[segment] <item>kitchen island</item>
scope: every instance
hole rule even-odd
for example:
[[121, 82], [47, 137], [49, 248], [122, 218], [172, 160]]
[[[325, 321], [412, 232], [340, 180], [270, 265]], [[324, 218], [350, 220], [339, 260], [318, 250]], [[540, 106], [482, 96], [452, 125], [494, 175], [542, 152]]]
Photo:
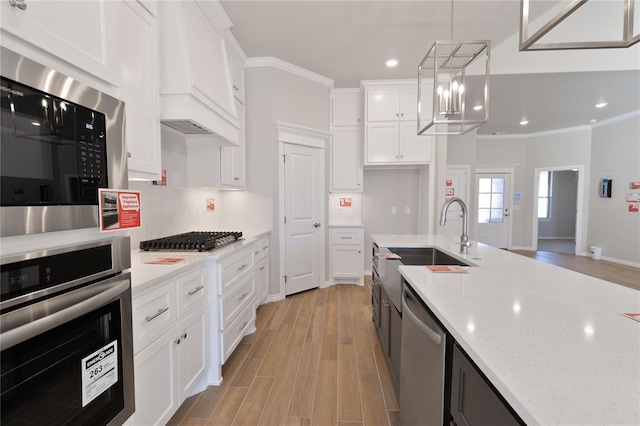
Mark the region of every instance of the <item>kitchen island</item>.
[[474, 242], [467, 255], [459, 254], [459, 245], [449, 236], [403, 235], [372, 235], [373, 241], [380, 247], [436, 247], [472, 264], [468, 273], [434, 273], [421, 266], [399, 266], [400, 273], [465, 352], [523, 421], [528, 424], [613, 424], [640, 425], [640, 323], [621, 315], [626, 312], [640, 312], [640, 292], [635, 290]]

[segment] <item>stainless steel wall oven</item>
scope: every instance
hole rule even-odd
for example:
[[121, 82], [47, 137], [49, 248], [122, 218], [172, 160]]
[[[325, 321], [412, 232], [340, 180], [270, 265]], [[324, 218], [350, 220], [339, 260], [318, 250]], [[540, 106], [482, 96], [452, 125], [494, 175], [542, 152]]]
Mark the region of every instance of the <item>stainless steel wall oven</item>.
[[128, 185], [126, 153], [124, 138], [124, 103], [71, 78], [2, 47], [0, 51], [1, 58], [0, 111], [0, 202], [2, 217], [0, 224], [0, 237], [45, 232], [95, 227], [99, 226], [98, 205], [98, 188], [126, 189]]
[[0, 339], [1, 384], [0, 423], [4, 425], [81, 424], [102, 425], [122, 423], [134, 413], [134, 384], [130, 272], [130, 244], [128, 236], [1, 258]]

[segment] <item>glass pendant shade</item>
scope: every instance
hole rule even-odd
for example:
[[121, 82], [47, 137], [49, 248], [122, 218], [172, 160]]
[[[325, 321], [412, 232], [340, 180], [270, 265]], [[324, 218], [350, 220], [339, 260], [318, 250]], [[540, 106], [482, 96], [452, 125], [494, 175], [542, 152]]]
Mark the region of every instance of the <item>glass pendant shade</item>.
[[418, 135], [447, 135], [464, 134], [480, 126], [488, 121], [488, 110], [490, 42], [486, 41], [436, 41], [418, 67]]

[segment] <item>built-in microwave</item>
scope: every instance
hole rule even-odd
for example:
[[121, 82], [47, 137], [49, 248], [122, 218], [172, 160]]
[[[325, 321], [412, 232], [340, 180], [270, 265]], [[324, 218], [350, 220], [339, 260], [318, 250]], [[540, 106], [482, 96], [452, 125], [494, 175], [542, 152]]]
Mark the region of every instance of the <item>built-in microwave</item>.
[[7, 236], [95, 227], [99, 226], [98, 205], [98, 188], [127, 189], [127, 165], [124, 138], [124, 103], [59, 72], [52, 68], [46, 67], [2, 47], [1, 53], [0, 102], [0, 205], [2, 212], [0, 236]]

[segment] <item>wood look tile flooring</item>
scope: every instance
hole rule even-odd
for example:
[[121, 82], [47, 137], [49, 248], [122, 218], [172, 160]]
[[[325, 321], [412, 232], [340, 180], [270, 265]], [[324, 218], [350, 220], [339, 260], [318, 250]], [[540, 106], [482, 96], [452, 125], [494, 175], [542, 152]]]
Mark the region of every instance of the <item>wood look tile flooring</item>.
[[223, 384], [218, 387], [212, 387], [186, 400], [168, 424], [175, 425], [327, 425], [343, 426], [399, 424], [399, 408], [378, 337], [371, 318], [370, 297], [370, 280], [365, 286], [337, 285], [293, 295], [281, 301], [264, 305], [257, 310], [256, 333], [245, 337], [223, 367]]
[[624, 265], [603, 260], [596, 260], [586, 256], [577, 256], [572, 254], [541, 251], [512, 250], [512, 252], [544, 262], [568, 269], [638, 290], [640, 290], [640, 268]]

